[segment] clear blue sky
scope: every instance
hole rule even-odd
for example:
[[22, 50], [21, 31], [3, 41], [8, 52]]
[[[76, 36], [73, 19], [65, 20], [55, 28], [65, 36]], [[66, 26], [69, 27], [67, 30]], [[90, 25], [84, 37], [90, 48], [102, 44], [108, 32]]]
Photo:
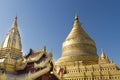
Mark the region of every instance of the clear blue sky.
[[23, 53], [26, 54], [28, 53], [30, 48], [35, 49], [33, 50], [40, 49], [41, 49], [46, 45], [48, 53], [52, 49], [53, 53], [54, 60], [57, 60], [61, 55], [61, 51], [62, 43], [72, 28], [73, 23], [75, 14], [77, 12], [79, 16], [79, 18], [85, 31], [93, 38], [96, 43], [96, 44], [98, 55], [102, 54], [101, 53], [102, 47], [107, 55], [108, 55], [109, 59], [112, 59], [116, 64], [120, 66], [120, 0], [0, 0], [0, 43], [2, 42], [6, 34], [9, 30], [10, 29], [13, 22], [15, 16], [17, 15], [18, 17], [18, 25], [21, 36], [23, 49]]

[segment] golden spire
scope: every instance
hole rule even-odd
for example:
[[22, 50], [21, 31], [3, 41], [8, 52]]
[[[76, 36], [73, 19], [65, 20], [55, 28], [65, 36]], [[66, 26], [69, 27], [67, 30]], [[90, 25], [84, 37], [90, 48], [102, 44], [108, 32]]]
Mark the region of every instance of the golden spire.
[[11, 28], [5, 38], [1, 46], [1, 48], [13, 48], [17, 49], [21, 51], [22, 49], [21, 40], [20, 35], [18, 30], [17, 21], [17, 17], [15, 17], [14, 21]]
[[12, 28], [16, 30], [18, 30], [17, 20], [17, 16], [16, 16], [12, 25]]
[[102, 58], [100, 59], [108, 59], [108, 55], [107, 57], [104, 51], [104, 49], [102, 49], [102, 52], [100, 57]]
[[102, 48], [102, 52], [100, 57], [99, 58], [99, 64], [109, 63], [110, 62], [103, 49]]
[[78, 15], [76, 12], [75, 16], [75, 20], [78, 21], [79, 20]]
[[106, 56], [103, 48], [102, 51], [101, 58], [104, 58], [105, 60]]

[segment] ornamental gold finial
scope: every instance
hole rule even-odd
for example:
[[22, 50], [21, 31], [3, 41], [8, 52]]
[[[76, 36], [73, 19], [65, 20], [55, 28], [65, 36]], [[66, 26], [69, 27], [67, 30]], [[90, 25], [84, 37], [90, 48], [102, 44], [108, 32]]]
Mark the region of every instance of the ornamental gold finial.
[[105, 58], [106, 56], [103, 48], [102, 51], [101, 58]]
[[79, 20], [77, 11], [75, 14], [75, 20]]
[[12, 29], [14, 29], [18, 31], [17, 19], [17, 16], [16, 16], [12, 25]]

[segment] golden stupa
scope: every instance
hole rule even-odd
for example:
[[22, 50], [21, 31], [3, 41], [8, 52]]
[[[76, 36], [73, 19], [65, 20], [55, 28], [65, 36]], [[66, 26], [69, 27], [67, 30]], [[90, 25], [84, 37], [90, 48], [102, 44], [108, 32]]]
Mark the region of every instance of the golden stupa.
[[94, 64], [97, 63], [98, 59], [97, 59], [98, 57], [95, 43], [89, 36], [82, 28], [77, 15], [76, 14], [75, 19], [72, 30], [71, 31], [63, 43], [62, 48], [62, 57], [58, 60], [59, 61], [55, 63], [57, 64], [61, 64], [60, 63], [64, 64], [65, 63], [66, 65], [66, 61], [67, 62], [81, 61], [85, 64], [92, 64], [90, 63]]
[[96, 45], [94, 41], [83, 29], [79, 21], [78, 16], [77, 14], [75, 17], [75, 19], [73, 25], [73, 27], [71, 31], [63, 43], [62, 48], [62, 54], [61, 58], [58, 59], [55, 64], [52, 58], [52, 52], [48, 53], [46, 51], [46, 47], [40, 50], [34, 50], [30, 49], [29, 53], [25, 56], [23, 56], [22, 49], [21, 38], [18, 30], [17, 21], [17, 16], [15, 19], [11, 29], [9, 31], [5, 38], [0, 46], [0, 80], [120, 80], [120, 68], [112, 61], [108, 58], [103, 49], [100, 56], [97, 55], [97, 50]]
[[11, 28], [5, 37], [3, 42], [2, 43], [0, 47], [0, 57], [4, 57], [8, 54], [10, 54], [13, 58], [17, 58], [20, 57], [18, 58], [22, 57], [22, 51], [21, 53], [22, 49], [21, 38], [18, 30], [17, 23], [17, 17], [16, 17]]
[[5, 37], [1, 45], [0, 46], [0, 80], [56, 80], [60, 79], [59, 75], [57, 75], [56, 70], [54, 67], [54, 62], [52, 58], [52, 52], [48, 53], [46, 50], [46, 47], [42, 48], [44, 49], [38, 50], [32, 50], [31, 48], [28, 54], [24, 56], [22, 52], [22, 48], [21, 39], [18, 29], [17, 21], [17, 17], [16, 17], [11, 28]]
[[106, 57], [105, 53], [103, 49], [102, 52], [101, 56], [98, 56], [97, 53], [96, 45], [92, 38], [85, 32], [81, 26], [80, 21], [79, 23], [78, 15], [76, 15], [75, 18], [73, 25], [73, 27], [71, 31], [65, 40], [62, 45], [62, 54], [61, 58], [58, 59], [55, 64], [56, 68], [58, 73], [62, 79], [63, 80], [120, 80], [120, 68], [118, 68], [114, 62], [109, 60], [107, 56]]

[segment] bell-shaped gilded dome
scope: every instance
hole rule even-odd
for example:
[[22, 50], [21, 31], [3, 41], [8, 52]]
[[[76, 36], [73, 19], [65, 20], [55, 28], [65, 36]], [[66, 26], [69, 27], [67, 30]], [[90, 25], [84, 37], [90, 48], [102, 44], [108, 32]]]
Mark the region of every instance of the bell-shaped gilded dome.
[[82, 55], [80, 56], [85, 55], [83, 56], [88, 55], [97, 56], [97, 52], [96, 48], [95, 43], [83, 29], [81, 26], [80, 22], [79, 21], [78, 16], [75, 16], [75, 19], [72, 30], [71, 31], [63, 43], [62, 48], [62, 56], [78, 55]]
[[82, 28], [77, 15], [76, 14], [75, 19], [73, 25], [73, 27], [71, 31], [65, 40], [62, 45], [62, 56], [56, 63], [57, 65], [58, 63], [58, 65], [63, 63], [66, 62], [82, 61], [84, 62], [82, 63], [87, 63], [89, 64], [94, 63], [92, 64], [97, 63], [98, 58], [97, 51], [95, 43], [83, 29], [84, 28]]

